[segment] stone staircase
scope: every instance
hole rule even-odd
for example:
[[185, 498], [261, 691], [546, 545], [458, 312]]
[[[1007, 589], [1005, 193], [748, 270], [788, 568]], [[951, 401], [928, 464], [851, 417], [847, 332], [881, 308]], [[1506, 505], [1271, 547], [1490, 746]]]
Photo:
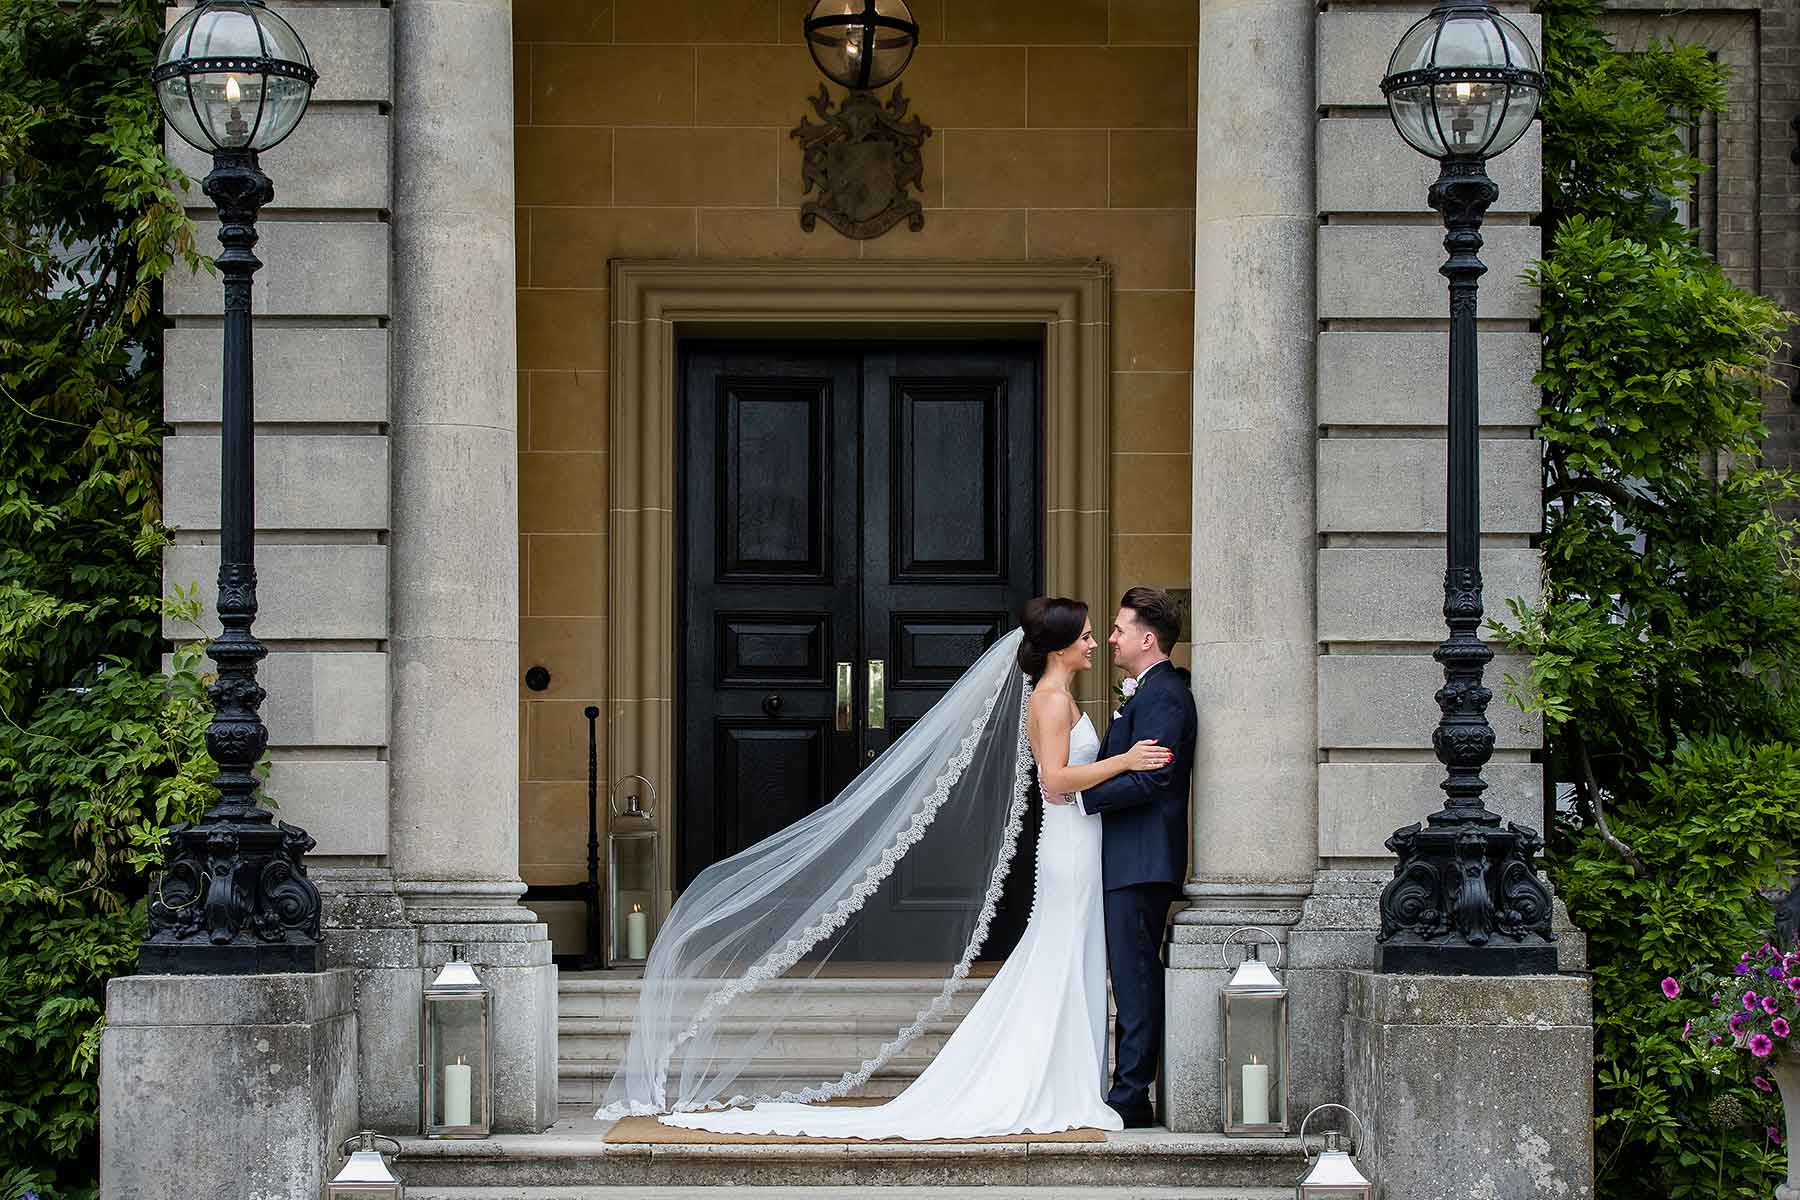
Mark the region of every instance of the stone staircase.
[[[850, 1059], [870, 1056], [902, 1027], [911, 1023], [941, 987], [941, 980], [857, 977], [775, 981], [733, 1002], [733, 1019], [722, 1026], [726, 1036], [744, 1036], [768, 1024], [775, 1030], [766, 1054], [779, 1054], [789, 1070], [804, 1070], [808, 1064], [829, 1064], [838, 1072]], [[598, 1105], [625, 1049], [640, 984], [638, 978], [596, 972], [563, 974], [559, 986], [558, 1040], [560, 1104], [565, 1107]], [[856, 1095], [890, 1096], [902, 1091], [932, 1058], [988, 984], [985, 978], [970, 978], [959, 991], [948, 1014], [873, 1077]], [[753, 1071], [742, 1078], [753, 1087], [759, 1078]]]
[[[405, 1138], [397, 1167], [411, 1200], [821, 1200], [855, 1196], [860, 1200], [1276, 1200], [1291, 1196], [1303, 1163], [1294, 1139], [1249, 1140], [1151, 1130], [1109, 1135], [1105, 1142], [786, 1144], [609, 1144], [602, 1140], [606, 1127], [591, 1116], [624, 1049], [638, 990], [637, 979], [604, 973], [564, 973], [560, 985], [559, 1030], [560, 1120], [545, 1133], [460, 1142]], [[939, 987], [935, 980], [860, 977], [780, 981], [738, 1001], [735, 1032], [747, 1033], [769, 1019], [775, 1024], [774, 1044], [789, 1063], [845, 1062], [847, 1049], [865, 1057], [912, 1019]], [[962, 988], [950, 1013], [870, 1081], [864, 1095], [894, 1095], [921, 1071], [987, 985], [977, 977]]]

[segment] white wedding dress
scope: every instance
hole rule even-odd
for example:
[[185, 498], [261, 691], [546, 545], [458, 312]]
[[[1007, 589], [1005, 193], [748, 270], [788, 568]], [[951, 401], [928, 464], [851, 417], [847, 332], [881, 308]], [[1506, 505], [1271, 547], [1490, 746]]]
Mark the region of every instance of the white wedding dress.
[[[872, 1139], [955, 1139], [1023, 1133], [1051, 1133], [1077, 1128], [1122, 1129], [1120, 1117], [1104, 1103], [1107, 1068], [1107, 1005], [1100, 820], [1085, 816], [1076, 805], [1044, 805], [1032, 912], [1020, 942], [939, 1054], [902, 1094], [880, 1105], [831, 1107], [794, 1103], [762, 1103], [749, 1108], [663, 1115], [664, 1124], [705, 1131]], [[1101, 742], [1085, 714], [1070, 733], [1069, 763], [1095, 762]]]

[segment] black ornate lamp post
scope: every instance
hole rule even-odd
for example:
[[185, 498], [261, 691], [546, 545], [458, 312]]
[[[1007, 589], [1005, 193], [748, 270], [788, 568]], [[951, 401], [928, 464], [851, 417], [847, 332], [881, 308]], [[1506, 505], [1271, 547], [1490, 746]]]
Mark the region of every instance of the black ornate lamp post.
[[301, 860], [315, 842], [302, 830], [275, 820], [259, 803], [254, 769], [269, 738], [258, 711], [265, 694], [256, 679], [257, 664], [267, 653], [250, 631], [257, 607], [254, 553], [251, 295], [258, 210], [273, 199], [272, 184], [259, 168], [258, 153], [277, 145], [300, 123], [318, 76], [296, 31], [259, 0], [205, 0], [174, 23], [163, 41], [152, 77], [169, 124], [186, 142], [213, 155], [213, 168], [201, 185], [219, 211], [221, 252], [216, 261], [224, 277], [223, 394], [221, 425], [221, 535], [217, 609], [223, 632], [208, 645], [219, 675], [210, 692], [216, 711], [206, 736], [220, 798], [198, 823], [178, 824], [166, 834], [166, 869], [149, 903], [149, 932], [140, 950], [140, 973], [231, 974], [319, 970], [319, 896]]
[[1447, 507], [1447, 560], [1444, 613], [1450, 634], [1433, 655], [1444, 668], [1445, 685], [1435, 694], [1443, 715], [1432, 739], [1437, 756], [1447, 769], [1445, 806], [1420, 824], [1397, 831], [1386, 844], [1400, 859], [1383, 893], [1376, 970], [1391, 973], [1502, 975], [1554, 973], [1557, 967], [1549, 893], [1533, 865], [1543, 841], [1536, 831], [1501, 821], [1483, 805], [1481, 768], [1491, 756], [1495, 735], [1485, 713], [1492, 694], [1481, 679], [1493, 655], [1477, 634], [1484, 615], [1479, 560], [1479, 431], [1476, 309], [1482, 217], [1499, 192], [1485, 171], [1485, 161], [1509, 148], [1529, 128], [1544, 84], [1534, 49], [1519, 28], [1484, 0], [1441, 4], [1401, 37], [1382, 83], [1394, 124], [1409, 145], [1441, 163], [1441, 174], [1429, 191], [1430, 203], [1444, 218], [1450, 300]]

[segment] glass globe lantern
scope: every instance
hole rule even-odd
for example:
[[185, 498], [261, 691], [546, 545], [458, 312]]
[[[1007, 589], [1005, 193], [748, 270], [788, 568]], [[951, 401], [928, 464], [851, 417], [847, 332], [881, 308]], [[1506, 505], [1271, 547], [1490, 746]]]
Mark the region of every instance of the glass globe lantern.
[[1518, 26], [1487, 3], [1452, 3], [1441, 5], [1411, 27], [1396, 46], [1381, 84], [1395, 126], [1403, 138], [1422, 154], [1441, 160], [1491, 158], [1511, 147], [1523, 134], [1536, 114], [1545, 82], [1535, 50]]
[[268, 9], [262, 0], [205, 0], [175, 21], [164, 38], [151, 76], [164, 114], [179, 136], [196, 148], [210, 153], [261, 152], [279, 144], [296, 128], [304, 114], [318, 76], [300, 36], [285, 19]]
[[828, 78], [846, 88], [865, 90], [881, 87], [897, 78], [905, 69], [918, 42], [919, 28], [904, 0], [817, 0], [805, 21], [805, 38], [815, 63]]

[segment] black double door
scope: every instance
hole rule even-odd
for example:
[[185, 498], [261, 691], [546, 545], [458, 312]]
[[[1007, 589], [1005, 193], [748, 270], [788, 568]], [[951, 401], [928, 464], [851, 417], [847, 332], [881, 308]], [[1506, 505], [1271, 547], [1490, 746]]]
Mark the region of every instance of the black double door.
[[[1037, 347], [1009, 344], [912, 344], [866, 347], [689, 343], [682, 349], [682, 650], [679, 726], [682, 797], [678, 823], [680, 882], [826, 804], [929, 708], [988, 645], [1009, 630], [1039, 582], [1039, 357]], [[942, 861], [953, 849], [902, 864], [881, 912], [867, 914], [858, 944], [838, 947], [837, 959], [937, 961], [956, 955], [948, 931], [967, 925], [946, 915], [979, 905], [966, 864]], [[983, 956], [1002, 956], [1016, 940], [1029, 907], [1036, 807]], [[1005, 799], [995, 798], [993, 818], [1004, 821]]]

